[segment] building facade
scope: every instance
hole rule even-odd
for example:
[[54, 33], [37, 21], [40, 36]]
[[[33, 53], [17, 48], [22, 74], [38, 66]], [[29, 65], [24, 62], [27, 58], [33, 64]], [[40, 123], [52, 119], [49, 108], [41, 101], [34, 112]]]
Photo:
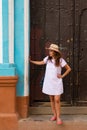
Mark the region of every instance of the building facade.
[[[16, 85], [16, 105], [18, 113], [23, 117], [27, 117], [29, 113], [28, 110], [30, 105], [33, 106], [38, 102], [45, 102], [49, 101], [48, 96], [42, 94], [40, 84], [41, 78], [44, 74], [44, 67], [38, 67], [33, 65], [29, 66], [29, 53], [32, 58], [36, 60], [36, 59], [40, 60], [48, 54], [45, 50], [45, 46], [48, 46], [52, 42], [57, 43], [60, 47], [67, 62], [71, 67], [72, 71], [64, 80], [64, 88], [65, 92], [62, 97], [62, 101], [72, 106], [80, 106], [84, 105], [87, 106], [87, 79], [86, 81], [87, 75], [87, 56], [86, 52], [87, 46], [87, 1], [85, 0], [82, 1], [78, 0], [64, 0], [54, 0], [56, 1], [50, 0], [30, 0], [32, 1], [26, 0], [0, 0], [0, 76], [1, 80], [6, 77], [12, 78], [13, 77], [18, 76], [18, 82]], [[31, 38], [30, 35], [30, 26], [31, 28]], [[3, 85], [1, 81], [0, 87]]]

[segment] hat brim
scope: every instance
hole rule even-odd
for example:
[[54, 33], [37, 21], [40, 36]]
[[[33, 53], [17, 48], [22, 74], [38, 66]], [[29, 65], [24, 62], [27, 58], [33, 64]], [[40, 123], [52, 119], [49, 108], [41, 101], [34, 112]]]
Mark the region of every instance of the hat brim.
[[58, 50], [51, 48], [44, 48], [47, 50], [52, 50], [61, 54], [60, 50]]

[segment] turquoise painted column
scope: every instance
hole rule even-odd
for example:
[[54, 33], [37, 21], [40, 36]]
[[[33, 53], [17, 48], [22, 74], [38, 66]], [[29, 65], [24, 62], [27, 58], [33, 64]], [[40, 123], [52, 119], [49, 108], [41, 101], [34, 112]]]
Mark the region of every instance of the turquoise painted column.
[[29, 66], [29, 58], [28, 60], [29, 54], [29, 35], [30, 37], [29, 28], [30, 23], [29, 18], [29, 0], [15, 0], [14, 3], [14, 28], [15, 26], [14, 33], [14, 61], [16, 66], [17, 74], [19, 76], [19, 80], [17, 86], [17, 109], [21, 117], [23, 117], [23, 118], [28, 116], [29, 102], [29, 82], [28, 84], [29, 78], [29, 72], [28, 74]]
[[0, 63], [0, 76], [11, 76], [18, 75], [19, 77], [19, 81], [17, 87], [17, 96], [28, 96], [29, 94], [29, 86], [28, 81], [27, 79], [29, 78], [28, 69], [29, 71], [28, 65], [29, 65], [28, 61], [29, 53], [29, 41], [30, 37], [29, 33], [30, 21], [29, 16], [30, 12], [29, 5], [29, 0], [2, 0], [2, 47], [1, 45], [3, 51], [2, 52], [2, 63]]
[[30, 69], [28, 68], [29, 62], [28, 58], [29, 56], [29, 38], [30, 40], [29, 35], [30, 37], [29, 30], [29, 24], [30, 26], [29, 21], [30, 23], [29, 18], [29, 0], [15, 0], [14, 3], [14, 11], [15, 9], [14, 16], [14, 24], [15, 28], [14, 33], [14, 48], [15, 52], [14, 57], [17, 71], [17, 75], [19, 75], [19, 80], [17, 86], [17, 95], [18, 97], [27, 96], [29, 95], [29, 85], [28, 81], [29, 75], [28, 70]]
[[8, 49], [9, 45], [8, 39], [9, 41], [8, 36], [8, 28], [9, 30], [8, 23], [8, 0], [2, 0], [2, 5], [3, 9], [2, 7], [2, 12], [3, 16], [2, 14], [3, 28], [3, 55], [4, 53], [3, 58], [3, 62], [5, 63], [9, 63], [9, 55], [8, 51], [9, 53]]
[[[2, 30], [3, 38], [2, 36], [3, 52], [3, 63], [0, 64], [0, 76], [11, 76], [18, 75], [19, 77], [19, 81], [17, 85], [17, 96], [22, 96], [29, 95], [29, 89], [28, 91], [29, 86], [27, 78], [29, 78], [28, 70], [29, 68], [28, 69], [29, 60], [28, 62], [29, 52], [29, 21], [29, 0], [14, 0], [14, 4], [14, 8], [10, 7], [12, 6], [11, 0], [2, 0]], [[14, 20], [12, 24], [11, 20], [12, 22], [11, 17], [13, 18], [12, 14], [11, 14], [12, 9], [14, 9]], [[13, 44], [13, 49], [11, 48], [11, 44]], [[13, 59], [12, 61], [11, 55], [13, 55]], [[12, 33], [13, 35], [10, 34]], [[12, 25], [13, 23], [13, 27]], [[11, 29], [12, 27], [12, 31]], [[12, 38], [13, 36], [13, 40]]]
[[15, 0], [14, 5], [14, 11], [15, 9], [14, 16], [14, 22], [15, 20], [14, 24], [15, 28], [14, 34], [14, 38], [15, 40], [14, 39], [15, 47], [14, 45], [15, 55], [15, 62], [17, 70], [17, 75], [19, 75], [19, 81], [17, 85], [17, 96], [24, 96], [24, 0]]
[[16, 75], [16, 71], [15, 64], [14, 63], [10, 63], [9, 60], [9, 51], [13, 51], [11, 50], [9, 50], [9, 37], [10, 39], [9, 34], [9, 27], [10, 29], [9, 24], [9, 17], [10, 13], [9, 15], [9, 9], [10, 1], [8, 0], [2, 0], [2, 48], [3, 46], [2, 50], [2, 54], [3, 52], [2, 57], [3, 55], [2, 60], [3, 61], [0, 65], [0, 76], [12, 76]]

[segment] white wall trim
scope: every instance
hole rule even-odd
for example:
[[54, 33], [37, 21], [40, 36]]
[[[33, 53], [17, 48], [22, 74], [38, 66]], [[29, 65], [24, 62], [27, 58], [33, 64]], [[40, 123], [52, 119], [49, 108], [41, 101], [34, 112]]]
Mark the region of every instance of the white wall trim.
[[29, 79], [29, 75], [28, 71], [29, 67], [28, 68], [29, 62], [29, 58], [28, 60], [29, 54], [29, 0], [24, 0], [24, 96], [28, 96], [29, 94], [29, 81], [28, 83]]
[[0, 63], [3, 63], [3, 47], [2, 34], [2, 0], [0, 0]]
[[9, 16], [9, 63], [14, 63], [14, 0], [8, 0]]

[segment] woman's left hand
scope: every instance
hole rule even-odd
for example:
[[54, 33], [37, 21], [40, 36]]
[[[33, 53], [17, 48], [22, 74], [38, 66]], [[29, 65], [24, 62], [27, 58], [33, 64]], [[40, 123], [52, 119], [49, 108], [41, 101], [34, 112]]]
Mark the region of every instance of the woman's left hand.
[[59, 78], [63, 78], [61, 74], [58, 74], [57, 77]]

